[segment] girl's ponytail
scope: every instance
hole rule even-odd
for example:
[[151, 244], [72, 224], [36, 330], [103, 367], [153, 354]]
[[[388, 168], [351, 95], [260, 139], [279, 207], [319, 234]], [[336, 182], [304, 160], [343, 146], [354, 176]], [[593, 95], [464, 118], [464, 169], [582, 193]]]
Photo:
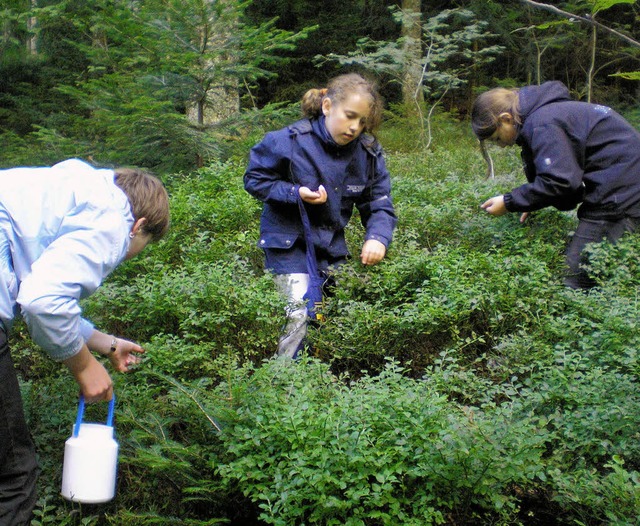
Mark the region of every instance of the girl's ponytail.
[[313, 88], [307, 91], [304, 95], [301, 102], [301, 107], [303, 116], [309, 118], [314, 118], [319, 117], [322, 113], [322, 99], [326, 96], [328, 91], [326, 88], [320, 89]]
[[498, 127], [501, 113], [509, 113], [516, 124], [521, 124], [519, 109], [518, 89], [494, 88], [478, 96], [472, 105], [471, 122], [473, 131], [478, 139], [482, 155], [487, 164], [487, 177], [493, 178], [495, 175], [493, 161], [485, 145], [485, 140], [489, 139], [496, 131]]

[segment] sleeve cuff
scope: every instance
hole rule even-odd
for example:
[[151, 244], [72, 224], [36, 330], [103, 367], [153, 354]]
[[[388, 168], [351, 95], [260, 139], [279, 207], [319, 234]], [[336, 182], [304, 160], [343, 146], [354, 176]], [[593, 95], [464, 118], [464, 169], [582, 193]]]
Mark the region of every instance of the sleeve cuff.
[[297, 203], [299, 198], [299, 191], [300, 185], [298, 184], [293, 184], [290, 189], [288, 195], [288, 202], [291, 203]]
[[508, 193], [503, 196], [505, 208], [508, 210], [506, 211], [512, 212], [513, 197], [511, 193]]
[[390, 242], [387, 238], [374, 234], [370, 234], [365, 237], [365, 241], [371, 240], [375, 240], [378, 241], [383, 244], [387, 249]]
[[92, 323], [85, 319], [81, 317], [80, 324], [80, 334], [85, 341], [89, 340], [92, 334], [95, 329], [95, 327]]

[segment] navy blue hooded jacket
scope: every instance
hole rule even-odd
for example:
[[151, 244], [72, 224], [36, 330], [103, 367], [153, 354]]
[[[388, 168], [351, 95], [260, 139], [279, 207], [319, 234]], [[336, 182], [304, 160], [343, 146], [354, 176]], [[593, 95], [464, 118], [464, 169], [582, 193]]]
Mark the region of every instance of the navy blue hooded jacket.
[[[245, 190], [264, 203], [261, 219], [261, 231], [258, 246], [266, 250], [272, 249], [289, 251], [295, 246], [304, 246], [304, 236], [297, 199], [299, 186], [305, 186], [315, 191], [322, 184], [329, 195], [325, 204], [318, 205], [305, 204], [311, 224], [314, 245], [319, 261], [322, 255], [330, 260], [337, 261], [349, 255], [343, 231], [352, 216], [354, 205], [358, 208], [362, 223], [366, 230], [365, 240], [375, 239], [389, 246], [397, 220], [391, 198], [390, 179], [379, 144], [370, 136], [362, 135], [346, 145], [340, 146], [335, 143], [326, 129], [323, 116], [317, 119], [304, 119], [288, 127], [266, 134], [263, 140], [251, 149], [248, 167], [244, 175]], [[307, 272], [304, 251], [291, 251], [290, 257], [270, 258], [275, 273]], [[327, 266], [319, 262], [320, 268]]]
[[504, 196], [505, 206], [511, 212], [533, 211], [549, 206], [568, 211], [581, 202], [577, 215], [581, 218], [616, 220], [626, 217], [640, 217], [640, 133], [610, 107], [571, 100], [567, 89], [561, 82], [553, 81], [537, 86], [527, 86], [519, 90], [519, 114], [521, 121], [515, 143], [522, 147], [522, 157], [528, 182]]

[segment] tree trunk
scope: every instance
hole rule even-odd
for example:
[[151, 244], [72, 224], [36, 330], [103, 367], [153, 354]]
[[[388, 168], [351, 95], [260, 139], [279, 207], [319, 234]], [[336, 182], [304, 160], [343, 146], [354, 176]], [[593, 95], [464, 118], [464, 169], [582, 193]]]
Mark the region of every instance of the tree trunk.
[[208, 89], [205, 97], [200, 99], [187, 109], [187, 114], [189, 121], [201, 127], [210, 126], [219, 122], [239, 111], [239, 93], [235, 79], [228, 78], [224, 86], [217, 87]]
[[591, 50], [590, 65], [587, 77], [587, 102], [591, 102], [592, 95], [593, 89], [593, 83], [595, 67], [596, 57], [597, 38], [596, 27], [591, 27]]
[[[27, 50], [28, 55], [34, 56], [38, 54], [37, 38], [35, 30], [37, 23], [36, 17], [27, 17], [27, 40], [26, 44]], [[37, 7], [37, 0], [31, 0], [32, 7]]]
[[[204, 75], [201, 81], [201, 95], [198, 100], [187, 109], [187, 118], [199, 127], [211, 126], [238, 112], [240, 104], [237, 79], [226, 76], [221, 72], [208, 77]], [[228, 59], [224, 54], [212, 53], [211, 50], [222, 49], [227, 45], [238, 20], [234, 20], [222, 26], [219, 18], [216, 24], [209, 20], [200, 28], [201, 35], [200, 52], [203, 57], [203, 68], [209, 71], [221, 70], [219, 62], [224, 62]], [[221, 4], [226, 16], [229, 13], [233, 13], [237, 16], [239, 11], [233, 8], [233, 0], [207, 0], [212, 4]]]
[[421, 42], [422, 34], [421, 11], [421, 0], [402, 0], [401, 8], [404, 13], [402, 27], [402, 36], [405, 40], [404, 53], [404, 71], [402, 85], [403, 101], [407, 109], [415, 107], [416, 104], [421, 105], [424, 101], [424, 95], [422, 87], [422, 47]]

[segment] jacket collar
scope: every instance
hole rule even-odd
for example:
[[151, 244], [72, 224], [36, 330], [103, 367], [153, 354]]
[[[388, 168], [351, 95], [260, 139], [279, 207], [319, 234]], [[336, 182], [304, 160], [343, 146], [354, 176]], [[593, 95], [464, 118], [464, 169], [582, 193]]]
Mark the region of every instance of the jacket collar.
[[315, 134], [320, 138], [322, 143], [328, 148], [345, 152], [352, 150], [360, 139], [360, 137], [343, 146], [337, 144], [333, 139], [326, 126], [326, 119], [324, 115], [322, 115], [315, 119], [311, 119], [312, 128]]

